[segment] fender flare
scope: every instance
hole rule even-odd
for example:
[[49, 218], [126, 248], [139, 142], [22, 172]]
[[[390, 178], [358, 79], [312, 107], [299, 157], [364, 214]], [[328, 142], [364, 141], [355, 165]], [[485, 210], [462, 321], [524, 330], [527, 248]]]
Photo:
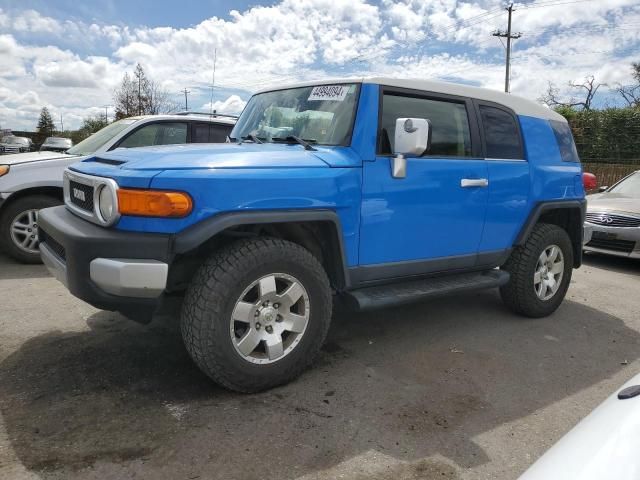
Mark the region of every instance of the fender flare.
[[342, 285], [349, 286], [349, 279], [341, 223], [335, 211], [326, 209], [318, 209], [314, 210], [279, 210], [235, 212], [222, 213], [208, 218], [176, 234], [173, 239], [172, 246], [172, 254], [183, 254], [195, 249], [219, 233], [230, 228], [246, 225], [287, 223], [296, 222], [330, 222], [335, 228], [335, 246], [340, 252], [340, 262], [339, 271], [342, 275]]
[[576, 209], [580, 210], [579, 227], [577, 238], [572, 238], [574, 250], [574, 266], [579, 267], [582, 262], [582, 246], [584, 233], [583, 226], [585, 218], [587, 202], [586, 199], [570, 199], [572, 200], [550, 201], [546, 201], [540, 202], [533, 208], [515, 240], [514, 245], [519, 246], [524, 244], [538, 221], [543, 214], [549, 211], [561, 209]]

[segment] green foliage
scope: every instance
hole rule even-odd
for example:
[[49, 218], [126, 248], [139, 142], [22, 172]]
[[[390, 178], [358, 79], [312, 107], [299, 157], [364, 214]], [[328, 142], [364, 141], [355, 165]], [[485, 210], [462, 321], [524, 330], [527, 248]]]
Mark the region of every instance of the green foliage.
[[79, 130], [71, 132], [69, 136], [73, 141], [74, 145], [78, 143], [86, 138], [92, 134], [98, 131], [108, 125], [108, 123], [102, 115], [97, 115], [93, 117], [87, 117], [83, 119], [83, 123]]
[[42, 144], [46, 138], [54, 135], [56, 128], [55, 124], [49, 111], [47, 107], [43, 107], [40, 114], [36, 129], [38, 130], [34, 138], [34, 143], [37, 145]]
[[610, 108], [602, 110], [587, 110], [577, 111], [564, 109], [559, 111], [570, 123], [580, 157], [583, 162], [614, 163], [640, 163], [640, 109], [634, 108]]

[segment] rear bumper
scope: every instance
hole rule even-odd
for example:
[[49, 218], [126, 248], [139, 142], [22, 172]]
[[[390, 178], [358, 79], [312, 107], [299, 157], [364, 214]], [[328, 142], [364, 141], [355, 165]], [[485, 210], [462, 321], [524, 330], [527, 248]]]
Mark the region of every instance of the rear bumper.
[[166, 284], [171, 257], [170, 248], [170, 239], [169, 235], [136, 233], [103, 228], [76, 217], [63, 206], [41, 210], [39, 214], [39, 234], [41, 242], [41, 254], [43, 261], [52, 274], [65, 285], [72, 294], [97, 308], [108, 310], [116, 310], [132, 317], [149, 316], [159, 307]]

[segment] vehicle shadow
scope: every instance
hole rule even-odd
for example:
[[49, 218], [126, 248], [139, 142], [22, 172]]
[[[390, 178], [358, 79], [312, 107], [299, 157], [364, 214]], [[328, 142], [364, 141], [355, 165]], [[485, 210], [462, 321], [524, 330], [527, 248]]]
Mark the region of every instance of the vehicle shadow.
[[[190, 361], [175, 327], [161, 323], [145, 327], [136, 325], [113, 313], [101, 312], [90, 317], [91, 332], [52, 332], [30, 339], [0, 364], [0, 409], [13, 450], [25, 467], [42, 475], [89, 478], [103, 462], [114, 462], [123, 478], [134, 464], [136, 478], [195, 478], [290, 479], [329, 468], [371, 450], [414, 463], [425, 472], [424, 458], [439, 454], [465, 469], [490, 461], [473, 437], [531, 413], [608, 378], [622, 369], [621, 359], [631, 362], [640, 356], [640, 333], [626, 327], [620, 319], [569, 300], [551, 317], [537, 320], [522, 319], [506, 312], [494, 291], [436, 299], [428, 303], [373, 312], [337, 314], [329, 337], [316, 366], [291, 384], [257, 395], [235, 395], [212, 384]], [[457, 478], [455, 473], [441, 471], [436, 478]]]
[[0, 250], [0, 280], [13, 279], [42, 278], [50, 276], [50, 275], [45, 266], [41, 264], [34, 265], [22, 264], [9, 257]]
[[586, 265], [621, 273], [640, 275], [640, 259], [628, 258], [602, 254], [593, 252], [588, 252], [583, 257], [583, 263]]

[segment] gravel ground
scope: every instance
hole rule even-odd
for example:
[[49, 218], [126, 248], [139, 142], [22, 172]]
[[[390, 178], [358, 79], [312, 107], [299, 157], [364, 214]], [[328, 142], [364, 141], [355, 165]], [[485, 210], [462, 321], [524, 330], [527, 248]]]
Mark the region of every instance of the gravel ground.
[[235, 395], [213, 385], [192, 363], [184, 350], [172, 314], [158, 319], [148, 327], [137, 325], [114, 313], [98, 311], [71, 296], [40, 266], [21, 266], [0, 255], [0, 478], [13, 479], [301, 479], [514, 479], [542, 453], [627, 379], [640, 370], [640, 262], [591, 255], [576, 273], [566, 301], [552, 317], [539, 320], [520, 319], [504, 309], [496, 292], [491, 291], [446, 297], [417, 305], [359, 314], [340, 314], [335, 318], [328, 342], [313, 369], [291, 384], [259, 395]]

